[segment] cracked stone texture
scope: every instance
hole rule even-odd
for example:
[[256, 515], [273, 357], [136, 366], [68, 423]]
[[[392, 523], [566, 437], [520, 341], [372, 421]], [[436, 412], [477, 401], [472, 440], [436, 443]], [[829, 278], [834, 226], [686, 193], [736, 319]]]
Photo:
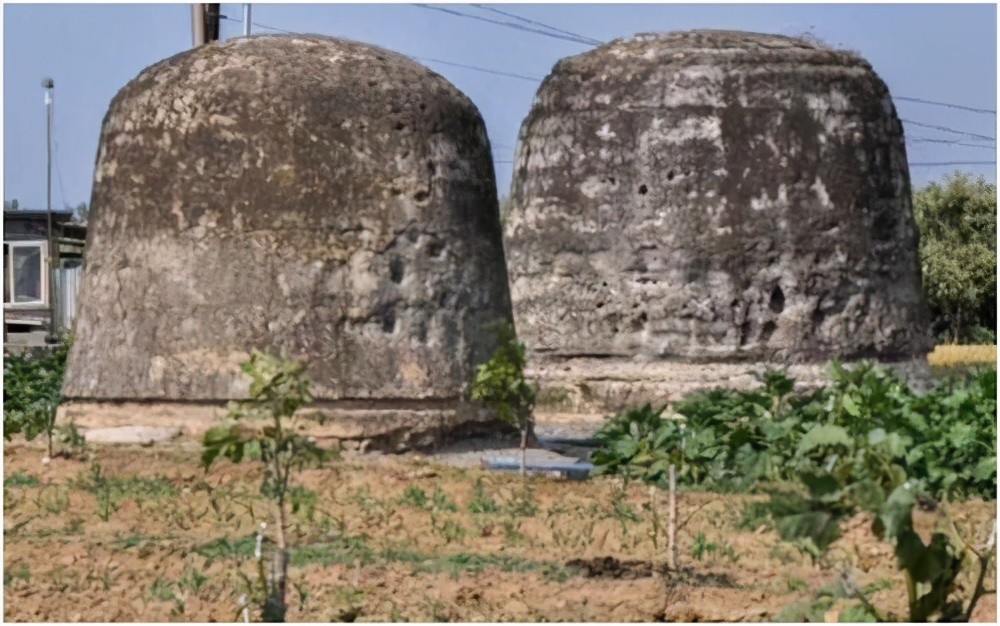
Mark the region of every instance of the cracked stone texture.
[[695, 31], [634, 36], [558, 62], [540, 87], [519, 135], [505, 236], [515, 320], [530, 353], [533, 372], [544, 382], [574, 369], [585, 373], [593, 362], [701, 364], [706, 384], [722, 380], [712, 364], [817, 364], [833, 357], [906, 363], [922, 360], [931, 347], [927, 309], [922, 295], [903, 131], [887, 88], [866, 61], [853, 54], [786, 37], [727, 31]]
[[472, 102], [445, 79], [400, 54], [360, 43], [317, 36], [255, 36], [202, 46], [148, 67], [116, 95], [104, 120], [96, 166], [84, 283], [63, 392], [79, 409], [80, 401], [214, 402], [247, 396], [249, 382], [237, 369], [251, 348], [280, 350], [307, 363], [316, 399], [349, 411], [463, 413], [465, 387], [474, 366], [488, 357], [494, 346], [485, 324], [511, 316], [490, 147], [482, 117]]

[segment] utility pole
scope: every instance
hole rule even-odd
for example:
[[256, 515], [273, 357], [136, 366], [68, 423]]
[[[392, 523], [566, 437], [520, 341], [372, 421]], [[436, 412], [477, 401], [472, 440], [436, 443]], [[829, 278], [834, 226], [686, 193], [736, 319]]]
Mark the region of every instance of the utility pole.
[[42, 80], [42, 86], [45, 90], [47, 151], [47, 239], [48, 265], [46, 274], [48, 290], [48, 307], [50, 315], [49, 333], [46, 338], [51, 344], [56, 341], [58, 321], [57, 317], [55, 280], [58, 264], [58, 251], [56, 247], [53, 229], [53, 221], [51, 195], [52, 185], [52, 114], [53, 102], [52, 91], [54, 87], [54, 82], [52, 78], [47, 77]]
[[205, 43], [205, 30], [204, 9], [202, 4], [191, 4], [192, 35], [192, 46], [197, 47]]
[[246, 2], [243, 6], [243, 35], [248, 37], [251, 33], [251, 4]]
[[220, 3], [198, 3], [191, 5], [192, 31], [192, 38], [193, 48], [219, 39], [220, 21]]

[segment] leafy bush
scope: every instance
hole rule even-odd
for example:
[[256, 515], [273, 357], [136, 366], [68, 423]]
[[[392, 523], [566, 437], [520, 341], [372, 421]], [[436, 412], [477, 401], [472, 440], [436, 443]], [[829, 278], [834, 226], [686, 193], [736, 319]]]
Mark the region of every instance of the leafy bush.
[[949, 378], [925, 395], [917, 395], [889, 371], [877, 365], [864, 364], [848, 369], [835, 362], [830, 364], [832, 384], [810, 392], [794, 392], [794, 379], [774, 370], [759, 376], [761, 386], [748, 390], [716, 389], [687, 396], [673, 406], [673, 415], [663, 418], [664, 409], [654, 410], [649, 406], [622, 411], [595, 436], [603, 445], [591, 456], [599, 473], [615, 473], [662, 485], [669, 463], [677, 465], [679, 482], [717, 490], [747, 490], [771, 483], [795, 479], [801, 474], [838, 467], [858, 478], [873, 478], [874, 468], [896, 467], [894, 477], [905, 476], [920, 479], [928, 492], [937, 497], [973, 495], [996, 497], [996, 369], [978, 369], [963, 379]]
[[61, 399], [61, 389], [70, 342], [67, 337], [50, 350], [28, 351], [19, 355], [5, 355], [3, 392], [4, 410], [4, 439], [9, 440], [16, 434], [22, 434], [29, 442], [42, 433], [48, 436], [48, 456], [52, 457], [52, 437], [55, 426], [55, 414]]
[[[667, 419], [648, 405], [622, 412], [596, 435], [603, 445], [592, 457], [599, 471], [662, 484], [664, 469], [672, 463], [680, 466], [679, 477], [692, 485], [720, 489], [760, 489], [771, 496], [744, 513], [744, 519], [769, 520], [779, 535], [818, 559], [840, 535], [840, 521], [862, 510], [873, 514], [872, 533], [893, 545], [897, 562], [906, 577], [910, 622], [922, 622], [937, 614], [944, 621], [969, 618], [983, 590], [983, 576], [995, 551], [995, 532], [984, 548], [975, 549], [965, 541], [937, 531], [925, 545], [913, 527], [913, 508], [933, 497], [972, 495], [996, 498], [996, 370], [978, 369], [963, 378], [949, 378], [925, 395], [917, 395], [886, 369], [868, 363], [849, 369], [836, 362], [831, 364], [831, 384], [810, 393], [794, 393], [794, 380], [779, 372], [762, 374], [759, 388], [743, 391], [718, 389], [688, 396], [674, 406], [675, 415]], [[978, 559], [979, 577], [967, 606], [952, 596], [965, 558], [970, 553]], [[882, 618], [859, 589], [848, 593], [861, 602], [850, 609], [871, 618]]]
[[520, 447], [521, 451], [521, 474], [525, 474], [525, 461], [527, 440], [532, 424], [532, 413], [536, 402], [537, 390], [526, 381], [524, 373], [525, 361], [525, 346], [517, 340], [514, 328], [509, 322], [503, 321], [496, 324], [493, 329], [496, 339], [497, 347], [489, 360], [477, 366], [471, 386], [471, 397], [495, 411], [500, 420], [518, 429], [521, 435]]

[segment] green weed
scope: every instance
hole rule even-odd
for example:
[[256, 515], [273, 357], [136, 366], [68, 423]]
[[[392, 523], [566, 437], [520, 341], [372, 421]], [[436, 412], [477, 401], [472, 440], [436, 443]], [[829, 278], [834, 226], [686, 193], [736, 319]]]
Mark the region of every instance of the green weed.
[[34, 475], [18, 472], [4, 478], [4, 487], [34, 487], [40, 484], [38, 479]]
[[470, 512], [476, 514], [492, 514], [500, 512], [500, 506], [485, 491], [483, 484], [482, 477], [477, 477], [473, 492], [473, 496], [467, 507]]

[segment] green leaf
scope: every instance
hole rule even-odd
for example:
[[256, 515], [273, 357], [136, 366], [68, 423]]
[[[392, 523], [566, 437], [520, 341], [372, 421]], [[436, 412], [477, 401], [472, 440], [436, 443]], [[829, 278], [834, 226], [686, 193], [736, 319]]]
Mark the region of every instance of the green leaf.
[[797, 452], [801, 455], [820, 447], [844, 446], [849, 447], [852, 442], [846, 430], [839, 426], [826, 424], [822, 424], [813, 427], [803, 436], [798, 445]]
[[991, 478], [996, 479], [997, 469], [997, 456], [983, 457], [976, 465], [973, 470], [973, 476], [975, 479], [983, 481]]
[[860, 417], [860, 412], [857, 406], [852, 397], [848, 395], [844, 395], [841, 401], [841, 405], [844, 410], [848, 414], [853, 417]]
[[874, 623], [878, 621], [877, 617], [867, 608], [862, 603], [856, 603], [848, 606], [841, 610], [838, 617], [838, 622], [843, 623]]
[[916, 500], [911, 488], [904, 484], [893, 490], [883, 505], [876, 519], [876, 534], [883, 535], [885, 539], [892, 539], [899, 536], [912, 528], [912, 510]]

